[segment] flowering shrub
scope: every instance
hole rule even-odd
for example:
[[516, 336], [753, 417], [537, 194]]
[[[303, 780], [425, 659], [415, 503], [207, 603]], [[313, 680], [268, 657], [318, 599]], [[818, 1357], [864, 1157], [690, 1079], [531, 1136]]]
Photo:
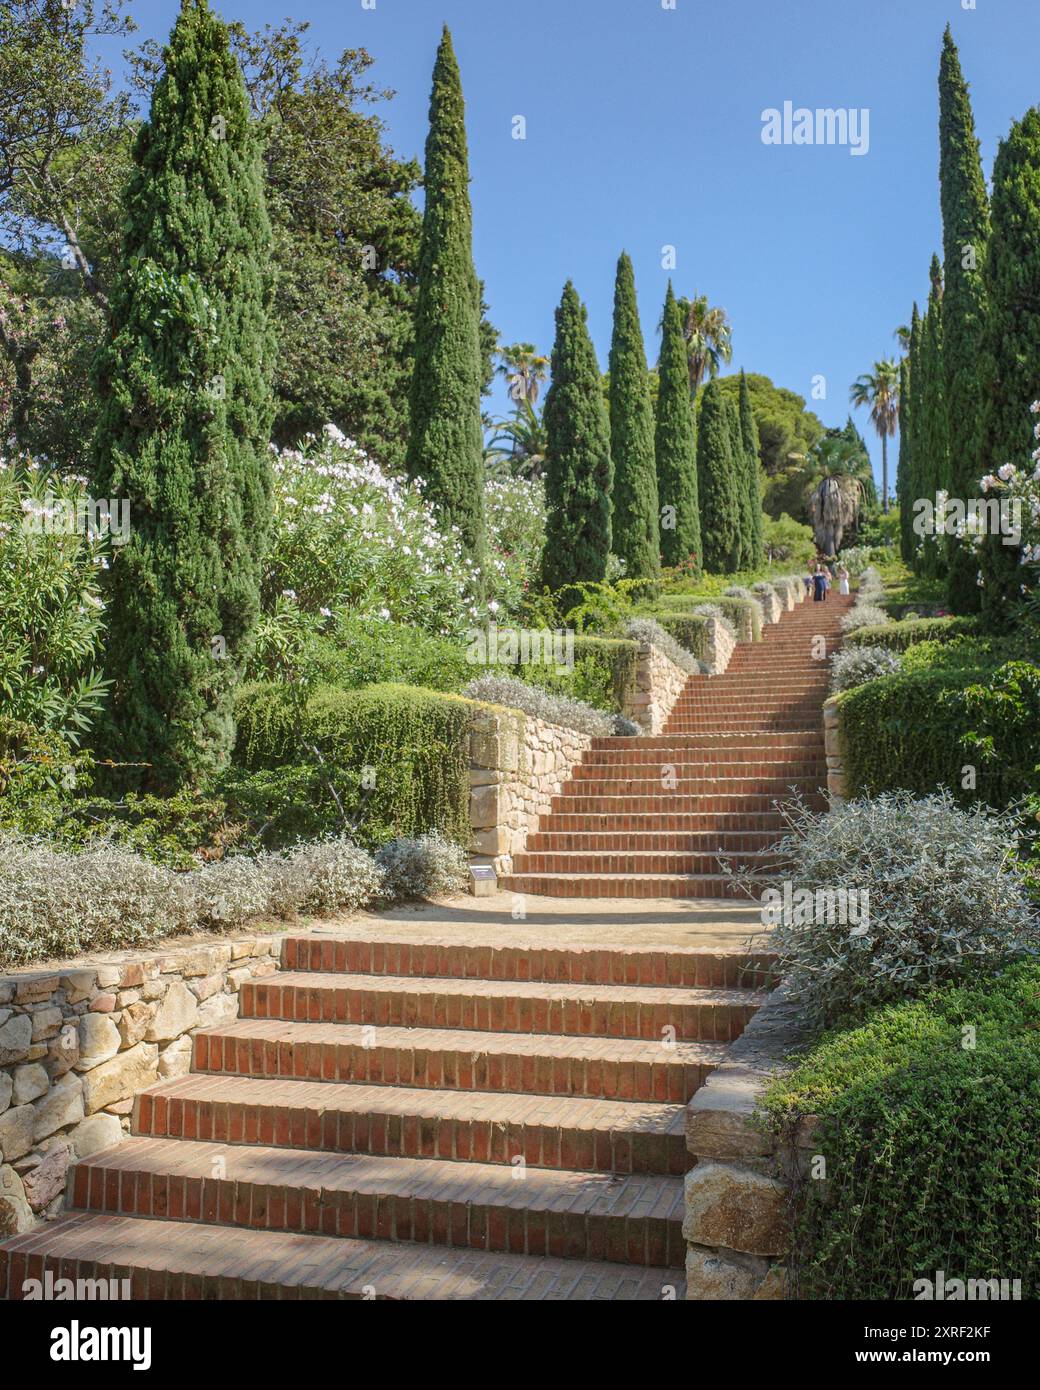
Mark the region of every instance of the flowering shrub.
[[894, 652], [883, 647], [862, 645], [847, 648], [836, 653], [831, 660], [831, 690], [836, 693], [890, 675], [896, 674], [902, 669], [902, 658]]
[[490, 597], [489, 609], [494, 614], [516, 615], [523, 609], [527, 597], [537, 585], [545, 539], [546, 517], [545, 487], [543, 482], [516, 478], [488, 481], [485, 492], [486, 519], [488, 536], [488, 563], [486, 581]]
[[0, 461], [0, 698], [5, 716], [35, 728], [59, 733], [70, 745], [77, 746], [102, 705], [107, 684], [95, 668], [103, 636], [103, 603], [99, 591], [99, 572], [106, 564], [106, 541], [63, 526], [65, 519], [77, 516], [77, 503], [85, 501], [82, 478], [65, 479], [34, 463]]

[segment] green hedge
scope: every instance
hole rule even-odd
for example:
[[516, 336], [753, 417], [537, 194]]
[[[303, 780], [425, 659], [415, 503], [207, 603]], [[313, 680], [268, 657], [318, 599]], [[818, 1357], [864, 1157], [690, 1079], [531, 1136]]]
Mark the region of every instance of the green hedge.
[[[825, 1181], [807, 1179], [795, 1189], [790, 1297], [826, 1300], [905, 1300], [915, 1298], [915, 1280], [934, 1279], [940, 1269], [948, 1280], [1020, 1279], [1022, 1300], [1040, 1299], [1040, 1176], [1035, 1157], [1036, 1116], [1040, 1111], [1040, 1032], [1037, 1028], [1040, 966], [1016, 966], [982, 986], [944, 991], [928, 1000], [895, 1006], [875, 1013], [863, 1026], [831, 1035], [800, 1060], [795, 1070], [767, 1093], [766, 1104], [776, 1131], [790, 1133], [801, 1116], [818, 1115], [812, 1151], [826, 1160]], [[972, 1046], [965, 1046], [965, 1028], [972, 1028]]]
[[456, 641], [431, 635], [410, 626], [388, 622], [374, 623], [359, 619], [340, 621], [334, 638], [322, 638], [315, 644], [314, 661], [319, 683], [350, 690], [388, 682], [440, 691], [457, 692], [472, 678], [472, 669], [467, 662], [465, 646]]
[[663, 594], [655, 601], [653, 616], [660, 620], [660, 613], [690, 613], [699, 604], [711, 604], [720, 608], [732, 622], [736, 630], [738, 640], [743, 642], [760, 641], [764, 622], [761, 605], [757, 601], [722, 595]]
[[902, 651], [917, 643], [934, 641], [941, 642], [952, 641], [957, 638], [975, 636], [979, 630], [978, 619], [973, 617], [945, 617], [941, 618], [921, 618], [861, 628], [847, 636], [844, 640], [846, 646], [879, 646], [891, 650]]
[[653, 615], [658, 623], [678, 641], [681, 646], [701, 661], [708, 662], [710, 658], [708, 646], [708, 619], [695, 616], [659, 612]]
[[638, 644], [629, 640], [576, 636], [574, 640], [574, 668], [570, 671], [558, 672], [555, 664], [539, 663], [513, 666], [501, 665], [479, 669], [469, 668], [470, 678], [477, 674], [510, 674], [550, 692], [579, 700], [610, 713], [621, 713], [626, 703], [626, 695], [634, 684], [639, 650]]
[[287, 687], [265, 684], [244, 687], [237, 700], [238, 737], [235, 756], [238, 775], [228, 778], [228, 794], [252, 820], [267, 822], [270, 844], [344, 829], [344, 821], [363, 845], [378, 845], [398, 835], [415, 836], [435, 829], [463, 845], [469, 842], [468, 728], [474, 706], [461, 698], [395, 684], [374, 685], [358, 691], [320, 688], [299, 711]]
[[997, 668], [915, 670], [873, 681], [844, 693], [840, 698], [845, 771], [850, 796], [870, 796], [902, 787], [922, 796], [946, 785], [964, 805], [980, 800], [1001, 809], [1040, 789], [1040, 666], [1011, 662]]

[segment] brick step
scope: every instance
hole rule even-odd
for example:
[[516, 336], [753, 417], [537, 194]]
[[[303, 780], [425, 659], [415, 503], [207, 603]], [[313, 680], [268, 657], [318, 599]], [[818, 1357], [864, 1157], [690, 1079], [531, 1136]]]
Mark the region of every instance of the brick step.
[[358, 1156], [175, 1140], [133, 1139], [75, 1165], [72, 1200], [78, 1209], [119, 1215], [190, 1221], [269, 1232], [291, 1232], [369, 1240], [375, 1239], [543, 1257], [602, 1260], [640, 1266], [683, 1266], [686, 1246], [682, 1236], [683, 1183], [680, 1177], [641, 1173], [624, 1176], [435, 1159]]
[[693, 833], [672, 831], [634, 832], [566, 832], [550, 829], [529, 834], [524, 852], [529, 854], [597, 851], [602, 852], [653, 852], [733, 855], [745, 851], [771, 851], [780, 837], [777, 831], [753, 831], [743, 830], [714, 833], [703, 831]]
[[[726, 1043], [678, 1042], [666, 1049], [657, 1041], [488, 1033], [469, 1030], [384, 1028], [361, 1025], [289, 1023], [281, 1020], [242, 1019], [195, 1035], [194, 1071], [275, 1079], [290, 1079], [470, 1091], [509, 1091], [540, 1095], [685, 1103], [721, 1060]], [[749, 958], [743, 982], [756, 989], [773, 983], [770, 967], [773, 958], [766, 953]]]
[[758, 780], [762, 779], [786, 781], [817, 777], [826, 770], [826, 760], [823, 754], [813, 758], [803, 756], [797, 759], [744, 760], [720, 750], [709, 756], [700, 756], [691, 761], [688, 757], [663, 758], [659, 755], [640, 761], [629, 759], [619, 763], [585, 764], [575, 769], [570, 785], [600, 783], [621, 778], [625, 780], [642, 780], [648, 778], [661, 786], [662, 768], [685, 784], [698, 781]]
[[[669, 898], [692, 899], [707, 898], [738, 899], [746, 903], [750, 901], [745, 892], [724, 875], [684, 876], [646, 875], [639, 877], [623, 874], [522, 875], [510, 874], [499, 879], [499, 886], [503, 891], [549, 897], [594, 898]], [[770, 878], [765, 877], [757, 881], [762, 889], [770, 885]]]
[[[738, 777], [730, 776], [720, 769], [718, 775], [709, 775], [705, 770], [699, 775], [670, 778], [668, 790], [684, 796], [701, 796], [712, 795], [738, 797], [747, 795], [782, 797], [797, 792], [811, 793], [819, 790], [823, 779], [820, 770], [801, 776], [758, 776]], [[609, 777], [572, 781], [565, 784], [560, 794], [561, 799], [582, 798], [592, 795], [632, 797], [649, 797], [661, 792], [665, 785], [661, 774], [653, 777]]]
[[[723, 871], [728, 856], [719, 853], [691, 854], [686, 852], [648, 851], [620, 852], [599, 851], [565, 852], [553, 851], [532, 853], [525, 850], [513, 856], [512, 874], [619, 874], [712, 875]], [[783, 857], [765, 850], [749, 851], [729, 856], [734, 868], [747, 867], [756, 873], [769, 872], [777, 869], [784, 861]]]
[[686, 834], [700, 832], [776, 830], [781, 836], [787, 828], [783, 815], [775, 811], [746, 811], [739, 808], [731, 811], [675, 811], [667, 813], [626, 813], [623, 817], [607, 812], [580, 813], [562, 812], [545, 815], [540, 818], [541, 833], [625, 833], [629, 831], [648, 833], [678, 832]]
[[791, 756], [804, 752], [811, 755], [824, 748], [822, 728], [818, 731], [782, 734], [735, 734], [707, 733], [685, 737], [669, 737], [663, 734], [595, 740], [586, 758], [593, 760], [620, 760], [634, 754], [638, 760], [650, 760], [665, 750], [689, 756], [696, 752], [724, 752], [743, 753], [752, 751], [762, 755]]
[[239, 1011], [245, 1018], [272, 1018], [303, 1022], [326, 1022], [421, 1027], [622, 1038], [660, 1039], [669, 1027], [680, 1040], [728, 1041], [737, 1038], [761, 1001], [752, 991], [620, 985], [449, 979], [288, 972], [242, 984]]
[[22, 1299], [24, 1279], [44, 1276], [99, 1279], [130, 1278], [132, 1300], [232, 1300], [361, 1299], [490, 1301], [494, 1299], [676, 1301], [685, 1299], [684, 1279], [677, 1269], [551, 1258], [535, 1261], [525, 1256], [403, 1243], [257, 1231], [172, 1221], [74, 1213], [0, 1246], [0, 1298]]
[[[622, 818], [622, 823], [615, 828], [625, 828], [634, 815], [666, 815], [670, 813], [715, 812], [742, 813], [768, 812], [774, 810], [777, 804], [794, 800], [786, 789], [784, 795], [750, 794], [739, 795], [662, 793], [651, 796], [621, 795], [559, 795], [552, 798], [552, 811], [572, 815], [598, 814]], [[826, 797], [817, 790], [803, 794], [803, 800], [809, 809], [823, 811], [829, 806]]]
[[283, 944], [282, 966], [291, 971], [447, 978], [698, 987], [737, 987], [746, 984], [746, 973], [776, 959], [761, 952], [706, 950], [693, 946], [645, 947], [607, 943], [552, 946], [515, 940], [519, 929], [515, 926], [513, 944], [503, 945], [500, 941], [468, 942], [454, 939], [411, 941], [323, 935], [288, 937]]
[[521, 1155], [528, 1166], [624, 1174], [635, 1172], [682, 1175], [690, 1164], [684, 1141], [685, 1106], [569, 1097], [528, 1096], [514, 1093], [472, 1092], [193, 1074], [152, 1088], [136, 1096], [133, 1129], [137, 1135], [350, 1154], [415, 1157], [510, 1165]]
[[731, 718], [727, 719], [714, 719], [709, 716], [675, 718], [670, 718], [665, 727], [666, 734], [670, 737], [686, 734], [699, 734], [707, 732], [764, 733], [816, 729], [819, 725], [819, 719], [808, 719], [779, 716], [771, 720]]

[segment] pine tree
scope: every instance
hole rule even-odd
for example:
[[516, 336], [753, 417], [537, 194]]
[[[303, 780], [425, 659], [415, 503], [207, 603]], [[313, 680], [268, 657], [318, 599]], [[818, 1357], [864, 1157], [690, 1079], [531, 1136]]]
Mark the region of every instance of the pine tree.
[[[922, 354], [922, 383], [918, 462], [919, 496], [934, 503], [938, 492], [949, 488], [949, 428], [946, 401], [943, 353], [944, 335], [942, 270], [937, 256], [933, 255], [930, 271], [931, 284]], [[945, 573], [946, 549], [943, 537], [929, 534], [922, 547], [921, 558], [922, 573], [928, 577], [937, 577]]]
[[[982, 379], [984, 452], [981, 461], [983, 474], [994, 474], [1005, 462], [1025, 467], [1036, 444], [1030, 405], [1038, 396], [1040, 352], [1040, 304], [1033, 288], [1040, 283], [1040, 108], [1031, 108], [1000, 145], [994, 165], [991, 212], [992, 230], [985, 275], [988, 315], [983, 337]], [[1021, 584], [1018, 546], [1004, 544], [1001, 535], [988, 535], [982, 548], [982, 612], [989, 627], [1007, 627]]]
[[[904, 356], [900, 363], [899, 444], [896, 484], [896, 497], [899, 514], [900, 534], [900, 555], [905, 564], [910, 565], [914, 555], [912, 523], [912, 500], [909, 467], [912, 428], [911, 375], [910, 356]], [[916, 319], [917, 309], [915, 303], [914, 312]]]
[[[945, 396], [949, 430], [950, 496], [966, 500], [979, 496], [982, 451], [979, 362], [986, 307], [984, 272], [989, 230], [989, 208], [968, 88], [962, 74], [958, 53], [948, 25], [944, 37], [939, 79], [940, 113], [940, 184], [944, 239], [943, 352]], [[972, 548], [953, 535], [947, 538], [947, 599], [953, 612], [963, 614], [977, 612], [981, 600], [977, 579], [978, 560]]]
[[746, 569], [757, 570], [765, 565], [764, 526], [759, 458], [760, 442], [745, 371], [740, 374], [739, 413], [741, 437], [746, 469], [746, 484], [749, 512], [749, 526], [746, 538], [746, 553], [743, 565]]
[[669, 282], [662, 322], [662, 343], [658, 371], [659, 384], [657, 406], [655, 449], [659, 500], [662, 511], [661, 550], [663, 562], [669, 566], [686, 563], [694, 556], [697, 573], [702, 569], [701, 540], [697, 481], [696, 437], [693, 407], [690, 396], [686, 341], [684, 336], [682, 315]]
[[271, 328], [270, 227], [264, 201], [261, 156], [240, 71], [228, 45], [228, 31], [202, 0], [184, 0], [152, 99], [150, 118], [138, 131], [126, 190], [122, 260], [113, 285], [109, 337], [95, 364], [100, 408], [92, 455], [96, 495], [130, 502], [131, 539], [113, 553], [106, 671], [114, 682], [107, 731], [108, 753], [118, 761], [151, 764], [143, 784], [158, 792], [190, 784], [226, 763], [234, 738], [232, 703], [235, 687], [250, 652], [259, 609], [261, 569], [271, 527], [268, 443], [273, 409], [270, 378], [276, 352]]
[[715, 574], [733, 573], [737, 568], [740, 546], [738, 489], [731, 444], [734, 432], [731, 424], [737, 412], [715, 379], [704, 388], [699, 412], [697, 444], [698, 482], [702, 544], [705, 570]]
[[445, 26], [435, 65], [425, 157], [425, 203], [420, 255], [407, 469], [411, 477], [425, 479], [426, 494], [445, 526], [458, 526], [464, 546], [479, 567], [485, 553], [484, 473], [481, 404], [483, 361], [481, 345], [481, 293], [472, 258], [472, 223], [464, 104], [459, 71], [449, 30]]
[[616, 274], [612, 344], [609, 356], [611, 453], [614, 473], [612, 526], [614, 552], [626, 562], [626, 578], [657, 580], [660, 572], [660, 552], [657, 480], [654, 456], [654, 424], [643, 339], [638, 313], [633, 268], [628, 253], [621, 253]]
[[568, 281], [555, 316], [556, 334], [552, 356], [551, 383], [545, 400], [547, 529], [542, 567], [544, 583], [555, 591], [583, 582], [603, 581], [611, 548], [611, 502], [612, 471], [608, 417], [597, 360], [587, 327], [587, 314], [572, 283]]

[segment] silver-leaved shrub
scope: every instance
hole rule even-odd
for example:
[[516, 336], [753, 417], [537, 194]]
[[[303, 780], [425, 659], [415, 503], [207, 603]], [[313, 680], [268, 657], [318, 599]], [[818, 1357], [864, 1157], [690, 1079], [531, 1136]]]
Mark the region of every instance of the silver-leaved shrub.
[[894, 674], [898, 674], [902, 667], [902, 659], [899, 654], [878, 646], [848, 647], [837, 652], [831, 659], [831, 690], [836, 693]]
[[375, 861], [384, 874], [384, 892], [392, 900], [416, 900], [458, 893], [464, 890], [467, 882], [468, 858], [462, 847], [434, 831], [416, 838], [402, 837], [389, 842], [376, 852]]

